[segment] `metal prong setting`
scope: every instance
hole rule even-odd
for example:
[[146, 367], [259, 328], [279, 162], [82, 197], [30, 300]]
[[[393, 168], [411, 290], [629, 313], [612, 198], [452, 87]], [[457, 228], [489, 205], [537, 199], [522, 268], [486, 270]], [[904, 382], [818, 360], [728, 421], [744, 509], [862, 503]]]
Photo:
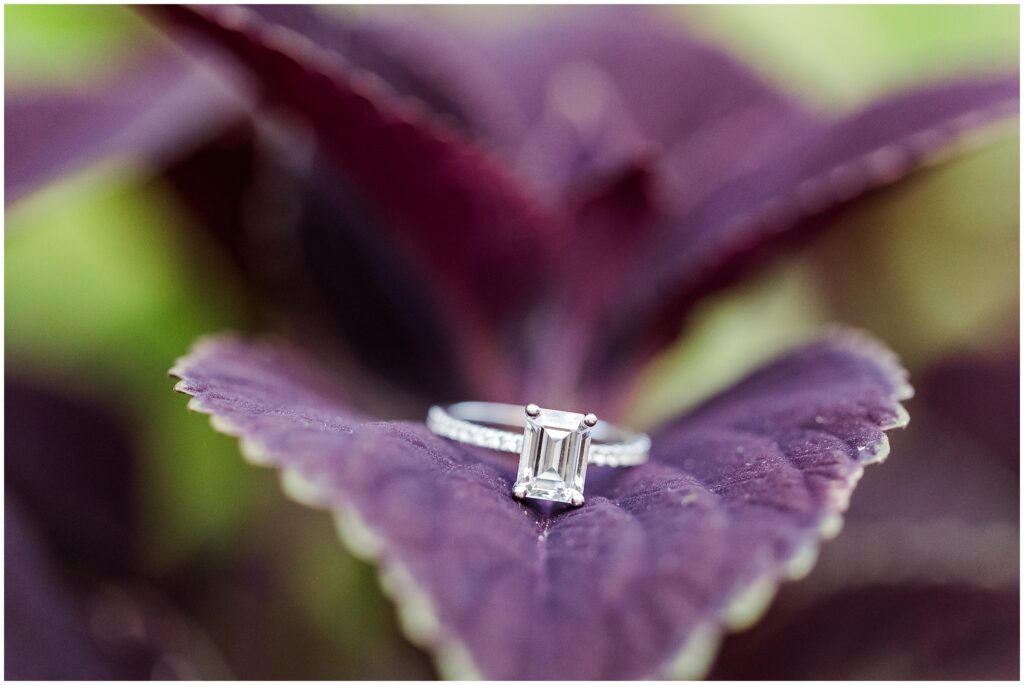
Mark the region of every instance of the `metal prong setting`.
[[539, 406], [533, 403], [525, 405], [525, 411], [526, 415], [532, 418], [535, 418], [539, 416], [541, 411]]
[[575, 507], [583, 506], [584, 502], [584, 497], [581, 493], [577, 492], [573, 492], [570, 497], [570, 504]]
[[526, 497], [527, 491], [526, 485], [521, 484], [517, 484], [513, 489], [513, 496], [517, 499], [522, 499]]
[[597, 416], [593, 413], [589, 413], [585, 415], [583, 422], [588, 426], [592, 428], [597, 424], [598, 420]]

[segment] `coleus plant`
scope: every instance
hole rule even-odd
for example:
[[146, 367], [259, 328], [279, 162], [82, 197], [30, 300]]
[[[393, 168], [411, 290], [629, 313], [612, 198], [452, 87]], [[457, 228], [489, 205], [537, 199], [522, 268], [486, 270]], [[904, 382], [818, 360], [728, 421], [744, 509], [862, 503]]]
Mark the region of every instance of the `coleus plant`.
[[[204, 340], [172, 369], [192, 408], [210, 414], [215, 428], [238, 437], [251, 462], [278, 467], [290, 495], [333, 512], [351, 550], [376, 560], [410, 637], [433, 652], [443, 675], [501, 678], [627, 678], [700, 675], [708, 666], [721, 632], [754, 622], [779, 582], [808, 572], [821, 539], [834, 534], [863, 466], [887, 455], [885, 430], [906, 424], [907, 378], [891, 353], [862, 334], [836, 330], [782, 357], [694, 410], [652, 430], [652, 462], [620, 473], [592, 473], [586, 507], [575, 511], [539, 511], [509, 497], [515, 464], [433, 436], [420, 421], [382, 421], [446, 396], [593, 409], [609, 420], [622, 416], [640, 367], [675, 337], [695, 303], [785, 248], [809, 236], [859, 197], [959, 148], [968, 132], [1017, 110], [1017, 76], [948, 83], [899, 94], [841, 120], [825, 117], [767, 87], [730, 59], [639, 12], [588, 10], [561, 21], [490, 35], [434, 31], [407, 21], [334, 21], [301, 7], [279, 8], [158, 8], [153, 16], [191, 50], [224, 49], [246, 73], [260, 110], [286, 111], [311, 131], [315, 150], [297, 241], [309, 226], [350, 233], [367, 261], [346, 259], [345, 297], [374, 307], [365, 327], [346, 326], [340, 333], [381, 382], [351, 382], [319, 361], [317, 346], [225, 336]], [[336, 182], [350, 204], [326, 213], [316, 193]], [[311, 257], [303, 266], [330, 271]]]

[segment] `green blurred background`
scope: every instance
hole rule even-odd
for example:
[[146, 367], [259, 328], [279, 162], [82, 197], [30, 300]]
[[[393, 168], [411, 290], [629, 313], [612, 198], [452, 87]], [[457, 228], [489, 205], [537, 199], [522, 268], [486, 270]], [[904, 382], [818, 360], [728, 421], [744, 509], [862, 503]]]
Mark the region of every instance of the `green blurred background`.
[[[395, 657], [385, 674], [423, 675], [425, 666], [394, 640], [394, 622], [369, 568], [342, 552], [327, 517], [284, 501], [273, 475], [243, 464], [232, 441], [211, 431], [203, 417], [185, 412], [185, 400], [172, 392], [166, 370], [201, 334], [252, 325], [238, 286], [188, 227], [186, 215], [149, 172], [127, 160], [109, 160], [76, 173], [6, 209], [6, 370], [107, 407], [133, 426], [142, 463], [136, 508], [144, 524], [143, 552], [150, 577], [168, 577], [204, 558], [213, 562], [254, 549], [269, 550], [290, 569], [278, 589], [286, 628], [302, 627], [305, 677], [375, 675], [363, 652], [366, 646]], [[866, 328], [894, 347], [913, 372], [956, 350], [997, 349], [1015, 343], [1018, 323], [1018, 138], [1011, 135], [872, 197], [822, 241], [744, 285], [704, 303], [684, 340], [654, 363], [632, 417], [647, 425], [694, 402], [825, 323], [838, 320]], [[670, 10], [682, 25], [723, 45], [777, 85], [831, 111], [845, 112], [886, 91], [938, 76], [995, 68], [1015, 68], [1019, 61], [1018, 7], [1017, 6], [704, 6]], [[6, 72], [8, 90], [87, 84], [152, 35], [150, 28], [129, 9], [114, 6], [5, 6]], [[499, 9], [435, 9], [452, 21], [489, 21]], [[209, 622], [202, 627], [222, 645], [221, 627]], [[205, 608], [213, 617], [215, 603], [229, 599], [210, 597]], [[268, 665], [262, 677], [278, 676]]]

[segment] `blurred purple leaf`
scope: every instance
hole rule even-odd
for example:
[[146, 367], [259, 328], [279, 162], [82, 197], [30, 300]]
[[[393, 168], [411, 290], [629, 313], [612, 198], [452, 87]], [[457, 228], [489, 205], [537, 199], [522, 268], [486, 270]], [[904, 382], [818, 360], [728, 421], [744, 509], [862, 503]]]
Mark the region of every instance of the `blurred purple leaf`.
[[446, 675], [478, 674], [500, 678], [573, 677], [610, 678], [698, 674], [707, 664], [721, 628], [742, 626], [758, 616], [779, 580], [806, 572], [821, 538], [832, 532], [864, 465], [882, 459], [888, 449], [883, 430], [906, 423], [899, 401], [910, 393], [903, 372], [886, 351], [860, 338], [838, 334], [790, 353], [654, 435], [652, 463], [622, 472], [594, 473], [585, 508], [559, 513], [537, 511], [510, 498], [514, 462], [434, 436], [422, 424], [373, 422], [327, 391], [322, 379], [300, 356], [269, 343], [248, 343], [227, 337], [203, 342], [172, 370], [194, 410], [209, 414], [216, 429], [240, 437], [244, 454], [255, 463], [280, 467], [286, 488], [300, 501], [332, 509], [352, 550], [377, 560], [411, 638], [431, 649]]
[[[384, 8], [369, 18], [300, 7], [260, 6], [251, 9], [270, 22], [298, 32], [321, 47], [338, 52], [353, 65], [376, 74], [402, 95], [413, 97], [484, 144], [498, 148], [539, 192], [590, 182], [606, 174], [615, 175], [638, 158], [657, 150], [676, 165], [698, 166], [693, 151], [711, 143], [719, 150], [716, 160], [737, 168], [755, 158], [768, 131], [783, 121], [794, 127], [814, 119], [810, 113], [761, 81], [721, 51], [685, 36], [680, 26], [646, 8], [596, 7], [583, 14], [547, 9], [545, 21], [505, 26], [500, 30], [445, 26], [435, 18], [410, 8]], [[705, 156], [698, 174], [686, 173], [687, 185], [715, 178]]]
[[[934, 410], [934, 387], [924, 384], [915, 397], [914, 422], [894, 439], [894, 446], [901, 457], [887, 467], [885, 477], [865, 479], [847, 516], [842, 537], [827, 547], [813, 575], [793, 594], [819, 597], [865, 585], [916, 583], [947, 586], [964, 584], [988, 588], [1002, 587], [1015, 582], [1019, 576], [1019, 490], [1016, 464], [1007, 463], [1006, 457], [991, 448], [1011, 435], [1019, 435], [1019, 416], [1005, 422], [989, 424], [991, 440], [973, 433], [970, 423]], [[975, 398], [964, 385], [958, 389], [963, 405], [970, 405]], [[949, 362], [942, 362], [934, 368], [943, 369]]]
[[[287, 500], [276, 500], [256, 516], [245, 533], [227, 540], [217, 553], [194, 556], [161, 583], [170, 596], [207, 630], [210, 638], [222, 652], [232, 678], [240, 680], [342, 680], [427, 679], [435, 677], [428, 655], [401, 639], [391, 608], [376, 586], [376, 571], [337, 548], [331, 525], [319, 514]], [[320, 620], [311, 620], [308, 603], [296, 597], [297, 591], [302, 598], [314, 596], [327, 603]]]
[[757, 630], [735, 636], [728, 644], [710, 677], [717, 680], [1019, 680], [1019, 590], [1015, 585], [993, 589], [963, 585], [910, 584], [874, 585], [851, 589], [792, 610], [773, 623], [772, 632]]
[[429, 120], [429, 114], [390, 93], [383, 82], [346, 64], [338, 54], [320, 49], [296, 32], [265, 22], [253, 13], [238, 7], [204, 8], [162, 7], [154, 11], [167, 21], [197, 32], [234, 54], [253, 74], [268, 100], [300, 112], [314, 128], [325, 151], [397, 239], [392, 247], [399, 255], [408, 250], [452, 304], [462, 311], [448, 323], [463, 330], [462, 341], [469, 345], [469, 355], [486, 354], [487, 327], [509, 313], [520, 309], [534, 290], [523, 286], [545, 261], [558, 221], [527, 196], [504, 170], [467, 141]]
[[240, 277], [250, 286], [257, 275], [250, 270], [252, 246], [247, 225], [253, 198], [257, 193], [257, 178], [267, 164], [260, 153], [256, 128], [251, 121], [241, 120], [194, 145], [182, 147], [160, 170], [159, 180], [167, 184], [174, 192], [184, 208], [203, 229], [203, 237], [211, 239]]
[[282, 151], [293, 141], [288, 135], [257, 134], [248, 126], [240, 126], [191, 150], [166, 167], [163, 174], [202, 229], [215, 242], [235, 268], [257, 313], [294, 337], [322, 348], [325, 356], [351, 356], [382, 379], [427, 398], [438, 400], [464, 394], [465, 374], [453, 354], [451, 336], [441, 329], [438, 305], [405, 267], [376, 219], [322, 155], [299, 159]]
[[[1020, 437], [1015, 393], [1009, 410], [996, 409], [1000, 399], [1008, 400], [1007, 386], [1017, 386], [1016, 348], [994, 355], [962, 355], [940, 362], [924, 372], [914, 402], [914, 422], [893, 440], [899, 458], [885, 468], [885, 478], [865, 478], [846, 517], [842, 537], [825, 547], [813, 573], [801, 583], [785, 587], [770, 611], [752, 630], [728, 638], [712, 677], [736, 679], [847, 679], [1015, 678], [1018, 661], [1019, 501], [1017, 446], [1010, 463], [1000, 447]], [[979, 423], [979, 406], [996, 410]]]
[[476, 47], [505, 79], [502, 83], [516, 96], [528, 122], [525, 139], [519, 142], [516, 163], [524, 165], [523, 174], [560, 189], [585, 187], [603, 176], [614, 175], [640, 158], [657, 157], [671, 189], [683, 197], [665, 199], [673, 204], [696, 201], [724, 178], [767, 158], [778, 131], [792, 136], [817, 120], [803, 107], [761, 81], [752, 72], [716, 48], [690, 37], [675, 19], [649, 7], [603, 6], [580, 12], [549, 8], [544, 19], [501, 31], [466, 32], [465, 41]]
[[[560, 277], [540, 312], [520, 334], [524, 369], [518, 398], [543, 398], [550, 405], [574, 404], [577, 375], [596, 334], [591, 325], [603, 312], [605, 303], [631, 266], [638, 245], [643, 244], [661, 224], [655, 197], [654, 174], [650, 164], [638, 163], [593, 189], [591, 194], [573, 199], [571, 229], [576, 238], [572, 259], [564, 262], [560, 268]], [[606, 413], [609, 403], [603, 399], [590, 405], [593, 410]], [[616, 255], [614, 262], [602, 257], [610, 254]]]
[[[378, 20], [340, 19], [311, 9], [280, 8], [165, 11], [232, 52], [253, 72], [268, 100], [300, 111], [317, 132], [319, 144], [343, 173], [337, 182], [373, 215], [372, 224], [391, 233], [379, 245], [405, 258], [405, 279], [441, 293], [432, 315], [462, 348], [455, 351], [482, 396], [513, 398], [521, 365], [535, 365], [531, 339], [548, 339], [554, 326], [572, 334], [556, 385], [571, 396], [582, 377], [601, 386], [582, 391], [617, 396], [642, 362], [674, 337], [694, 302], [825, 223], [825, 213], [950, 151], [954, 140], [1017, 107], [1016, 82], [1008, 79], [947, 84], [891, 98], [837, 123], [815, 114], [766, 85], [722, 52], [683, 36], [647, 11], [615, 8], [494, 33], [423, 28], [403, 13]], [[649, 171], [649, 208], [640, 222], [622, 221], [607, 231], [619, 237], [616, 268], [609, 268], [608, 250], [579, 248], [590, 224], [573, 215], [575, 196], [592, 198], [600, 185], [640, 167]], [[471, 131], [465, 106], [474, 100], [515, 97], [526, 121], [526, 138], [500, 146], [506, 169], [439, 123], [439, 117], [459, 120], [486, 145], [487, 135]], [[567, 144], [573, 150], [553, 161], [554, 173], [578, 178], [570, 195], [554, 192], [559, 211], [540, 209], [509, 171], [537, 177], [528, 159], [537, 135], [546, 154]], [[588, 124], [570, 110], [587, 104], [581, 93], [599, 96]], [[548, 269], [565, 249], [574, 251], [573, 266]], [[568, 296], [585, 284], [594, 307]], [[615, 47], [627, 42], [638, 47], [625, 55]], [[480, 79], [481, 68], [496, 75]], [[582, 128], [597, 127], [580, 138]]]
[[[295, 215], [271, 226], [289, 233], [255, 259], [247, 259], [246, 203], [268, 199], [266, 160], [249, 128], [175, 161], [167, 175], [257, 288], [279, 288], [286, 327], [294, 325], [308, 352], [339, 330], [363, 362], [390, 378], [417, 379], [423, 396], [454, 397], [465, 384], [458, 370], [476, 382], [479, 397], [530, 391], [612, 406], [625, 394], [610, 391], [673, 336], [693, 303], [817, 228], [847, 203], [956, 149], [962, 135], [1017, 110], [1017, 79], [953, 83], [892, 98], [838, 123], [811, 113], [760, 82], [731, 59], [632, 9], [592, 10], [583, 21], [556, 22], [493, 36], [447, 33], [401, 21], [331, 21], [308, 8], [165, 8], [152, 9], [175, 25], [186, 25], [239, 58], [270, 105], [289, 110], [314, 131], [312, 144], [288, 152], [306, 160], [277, 177]], [[886, 353], [861, 339], [839, 336], [795, 351], [656, 434], [653, 463], [623, 473], [592, 473], [587, 507], [569, 512], [536, 511], [509, 499], [511, 463], [435, 438], [419, 423], [374, 422], [348, 402], [324, 373], [275, 345], [223, 340], [204, 343], [176, 368], [193, 407], [210, 414], [217, 429], [239, 436], [250, 460], [279, 466], [293, 496], [334, 511], [352, 548], [379, 561], [412, 637], [432, 649], [447, 674], [498, 677], [640, 677], [700, 674], [722, 630], [754, 621], [780, 581], [807, 571], [821, 538], [833, 534], [864, 464], [882, 460], [889, 449], [883, 431], [906, 422], [898, 401], [909, 393], [902, 372]], [[8, 104], [9, 195], [101, 155], [129, 151], [162, 159], [192, 142], [195, 120], [177, 114], [185, 107], [203, 123], [217, 108], [182, 95], [158, 72], [95, 93]], [[931, 494], [898, 482], [893, 489], [902, 504], [928, 500]], [[46, 489], [44, 478], [22, 478], [25, 497]], [[351, 397], [367, 397], [353, 372], [343, 388]], [[832, 618], [827, 607], [808, 621], [818, 627]], [[530, 192], [539, 190], [558, 207], [544, 208]], [[571, 249], [572, 264], [554, 262]]]
[[138, 516], [135, 510], [137, 460], [127, 428], [117, 416], [94, 401], [62, 394], [9, 374], [5, 380], [5, 517], [5, 674], [10, 679], [59, 680], [189, 677], [206, 658], [214, 665], [203, 663], [203, 674], [220, 675], [214, 650], [197, 647], [200, 632], [145, 580], [138, 547]]
[[[142, 586], [118, 585], [108, 579], [101, 584], [74, 579], [68, 573], [59, 550], [50, 548], [43, 529], [34, 526], [33, 513], [9, 490], [5, 494], [5, 639], [4, 660], [5, 678], [12, 680], [99, 680], [193, 678], [198, 674], [191, 657], [196, 656], [194, 628], [156, 593]], [[223, 673], [210, 669], [209, 675], [223, 677]]]
[[442, 304], [430, 298], [414, 275], [404, 270], [389, 242], [378, 239], [385, 231], [351, 193], [345, 193], [345, 186], [327, 163], [320, 162], [298, 173], [296, 188], [299, 203], [294, 242], [300, 267], [291, 271], [286, 293], [298, 296], [281, 309], [292, 314], [306, 314], [297, 324], [309, 337], [328, 339], [331, 334], [340, 335], [362, 364], [396, 384], [415, 389], [420, 397], [446, 400], [466, 393], [468, 382], [454, 352], [457, 346], [452, 331], [443, 329]]
[[515, 95], [500, 85], [502, 75], [485, 62], [482, 55], [457, 32], [447, 30], [413, 7], [383, 8], [371, 15], [348, 14], [343, 16], [333, 8], [290, 5], [255, 5], [248, 8], [269, 22], [289, 28], [304, 36], [322, 48], [339, 53], [352, 66], [372, 73], [381, 78], [400, 96], [415, 99], [428, 108], [432, 116], [489, 147], [511, 144], [516, 136], [521, 136], [524, 123]]
[[85, 609], [57, 573], [43, 542], [35, 532], [27, 514], [10, 492], [5, 492], [5, 551], [4, 670], [6, 679], [18, 680], [109, 679], [116, 675], [94, 642], [90, 633]]
[[796, 139], [759, 168], [719, 187], [707, 200], [674, 220], [676, 226], [645, 246], [634, 277], [619, 292], [619, 300], [610, 302], [604, 324], [610, 343], [594, 357], [594, 366], [607, 370], [614, 363], [636, 364], [652, 351], [674, 339], [687, 312], [703, 296], [726, 285], [786, 245], [825, 225], [825, 216], [877, 187], [892, 183], [969, 143], [969, 135], [987, 124], [1016, 114], [1020, 105], [1017, 75], [932, 86], [894, 96], [871, 105], [863, 111]]
[[751, 631], [728, 638], [712, 676], [730, 679], [894, 679], [898, 680], [1010, 678], [1018, 663], [1019, 491], [1015, 473], [995, 455], [988, 454], [957, 425], [927, 411], [923, 392], [915, 401], [914, 422], [893, 441], [899, 458], [886, 468], [885, 478], [865, 478], [847, 515], [842, 536], [824, 548], [819, 564], [805, 581], [783, 589], [774, 607]]
[[605, 322], [611, 342], [594, 362], [603, 369], [623, 358], [636, 363], [645, 344], [649, 352], [675, 338], [686, 312], [702, 297], [733, 282], [737, 277], [784, 246], [805, 238], [811, 230], [822, 227], [834, 212], [874, 188], [891, 183], [970, 142], [970, 134], [987, 124], [1016, 115], [1019, 110], [1018, 76], [935, 86], [900, 94], [872, 105], [861, 113], [822, 129], [761, 167], [717, 189], [707, 202], [677, 218], [675, 230], [667, 231], [649, 245], [638, 263], [643, 273], [622, 290], [621, 300], [609, 303]]
[[135, 59], [99, 84], [76, 89], [8, 91], [5, 102], [5, 197], [8, 204], [45, 183], [107, 156], [124, 156], [151, 162], [163, 161], [177, 152], [178, 147], [201, 139], [240, 113], [241, 109], [209, 73], [169, 49], [153, 49], [150, 54]]
[[929, 369], [922, 379], [922, 396], [935, 412], [986, 445], [1015, 471], [1019, 471], [1020, 463], [1019, 421], [1020, 415], [1020, 365], [1019, 344], [990, 356], [963, 355], [945, 360]]
[[[959, 525], [984, 527], [994, 524], [1017, 526], [1019, 495], [1016, 474], [1019, 466], [991, 446], [1008, 441], [1008, 435], [1019, 433], [1019, 417], [992, 427], [990, 439], [973, 433], [968, 423], [935, 411], [931, 405], [927, 386], [923, 386], [915, 397], [914, 426], [898, 436], [898, 447], [901, 458], [888, 469], [886, 478], [874, 479], [864, 484], [856, 507], [850, 513], [851, 526], [862, 522], [875, 531], [900, 521], [922, 524], [948, 519]], [[950, 539], [926, 539], [923, 535], [918, 544], [935, 543], [943, 545], [950, 556], [956, 557], [966, 543], [955, 536]], [[979, 578], [985, 571], [986, 561], [973, 554], [972, 565]], [[892, 552], [905, 554], [912, 550], [898, 546]], [[971, 402], [972, 396], [964, 392], [962, 397], [965, 404]], [[882, 562], [881, 548], [873, 554]], [[932, 569], [938, 574], [942, 569], [936, 566]]]
[[89, 577], [127, 575], [135, 569], [137, 548], [133, 482], [138, 465], [129, 430], [119, 418], [108, 409], [86, 398], [74, 398], [9, 374], [5, 379], [5, 481], [7, 492], [14, 494], [33, 517], [33, 521], [53, 549], [68, 566]]

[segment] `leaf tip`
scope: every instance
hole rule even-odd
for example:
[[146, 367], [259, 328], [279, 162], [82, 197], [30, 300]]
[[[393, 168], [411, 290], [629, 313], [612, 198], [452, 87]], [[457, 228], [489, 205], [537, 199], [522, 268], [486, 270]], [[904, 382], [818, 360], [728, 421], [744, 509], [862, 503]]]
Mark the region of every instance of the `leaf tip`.
[[705, 624], [695, 629], [689, 636], [684, 645], [670, 661], [664, 670], [669, 679], [687, 680], [694, 680], [703, 678], [709, 671], [721, 640], [721, 632], [710, 624]]
[[[228, 419], [222, 415], [214, 414], [209, 414], [209, 421], [214, 430], [225, 435], [236, 437], [240, 437], [235, 425]], [[193, 397], [189, 402], [189, 408], [200, 413], [208, 413], [197, 397]]]
[[740, 631], [750, 627], [761, 617], [774, 597], [777, 591], [777, 584], [776, 579], [770, 576], [764, 576], [754, 581], [732, 598], [726, 607], [723, 616], [723, 623], [731, 631]]
[[842, 530], [844, 523], [842, 515], [838, 513], [833, 513], [824, 517], [819, 524], [819, 534], [822, 540], [830, 540], [836, 538]]
[[249, 440], [241, 440], [239, 444], [241, 453], [244, 459], [251, 464], [259, 466], [267, 466], [271, 464], [273, 460], [272, 456], [257, 442]]
[[[326, 498], [321, 488], [295, 469], [283, 469], [281, 473], [280, 480], [282, 489], [288, 496], [301, 504], [314, 508], [323, 508], [326, 503]], [[243, 452], [245, 452], [245, 445], [247, 441], [243, 441]]]
[[369, 528], [351, 505], [342, 504], [339, 510], [334, 516], [335, 528], [344, 545], [356, 556], [367, 561], [375, 561], [379, 556], [383, 547], [381, 538]]
[[909, 374], [903, 366], [897, 354], [890, 349], [876, 338], [866, 331], [837, 324], [829, 327], [823, 337], [836, 347], [878, 364], [886, 373], [895, 398], [900, 401], [907, 400], [914, 396], [914, 390], [909, 381]]
[[819, 554], [819, 545], [815, 542], [811, 542], [801, 547], [797, 551], [785, 564], [784, 573], [787, 580], [799, 580], [807, 576], [813, 568], [817, 561]]
[[865, 464], [879, 464], [884, 462], [888, 457], [891, 451], [891, 446], [888, 437], [883, 433], [878, 441], [870, 445], [859, 448], [860, 463]]

